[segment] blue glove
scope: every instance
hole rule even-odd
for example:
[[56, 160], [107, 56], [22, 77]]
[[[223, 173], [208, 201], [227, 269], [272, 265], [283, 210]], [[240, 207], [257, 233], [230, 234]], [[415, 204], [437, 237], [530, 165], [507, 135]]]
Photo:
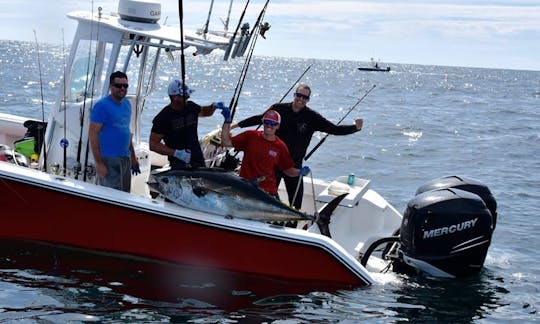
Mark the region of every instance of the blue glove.
[[222, 102], [216, 102], [218, 103], [213, 103], [213, 108], [216, 109], [224, 109], [222, 108], [226, 107], [224, 103]]
[[299, 175], [304, 176], [308, 175], [311, 171], [309, 167], [308, 166], [304, 166], [300, 169], [299, 174]]
[[175, 150], [174, 155], [177, 158], [187, 164], [189, 164], [191, 159], [191, 153], [190, 149], [186, 149], [184, 150]]
[[223, 102], [216, 102], [218, 103], [214, 103], [213, 106], [216, 109], [220, 109], [222, 110], [221, 113], [223, 115], [225, 123], [231, 123], [232, 121], [231, 116], [231, 112], [229, 108], [225, 106]]
[[222, 114], [224, 118], [224, 122], [227, 123], [232, 123], [231, 112], [229, 108], [228, 107], [224, 107], [222, 110]]
[[132, 175], [137, 175], [141, 173], [140, 169], [138, 164], [136, 165], [132, 165], [131, 168]]

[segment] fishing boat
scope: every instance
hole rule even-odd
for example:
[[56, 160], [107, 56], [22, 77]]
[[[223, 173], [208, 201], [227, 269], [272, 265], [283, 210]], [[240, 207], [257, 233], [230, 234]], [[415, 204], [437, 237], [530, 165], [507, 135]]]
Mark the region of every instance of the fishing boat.
[[[275, 203], [263, 219], [260, 215], [273, 203], [257, 198], [257, 188], [244, 183], [241, 192], [235, 175], [224, 171], [200, 172], [189, 176], [167, 171], [166, 159], [149, 150], [147, 143], [141, 140], [141, 117], [146, 97], [152, 90], [161, 55], [183, 49], [177, 31], [159, 24], [155, 5], [121, 0], [118, 14], [78, 12], [67, 14], [78, 23], [58, 99], [47, 121], [0, 113], [0, 205], [0, 237], [4, 247], [11, 242], [24, 242], [61, 248], [88, 251], [109, 257], [223, 270], [319, 289], [351, 288], [375, 283], [372, 271], [386, 267], [390, 255], [403, 266], [451, 277], [482, 264], [494, 229], [495, 209], [487, 210], [485, 197], [490, 198], [489, 188], [466, 179], [430, 183], [404, 216], [369, 186], [370, 180], [345, 175], [336, 177], [333, 181], [304, 178], [305, 186], [314, 188], [303, 193], [304, 211], [295, 213], [284, 205]], [[89, 110], [97, 100], [107, 94], [109, 74], [117, 70], [127, 71], [131, 81], [128, 96], [133, 108], [131, 127], [141, 174], [132, 177], [132, 189], [129, 193], [97, 185], [93, 158], [88, 149]], [[223, 212], [226, 198], [208, 199], [214, 206], [202, 208], [186, 200], [176, 200], [176, 192], [163, 186], [176, 180], [181, 185], [189, 185], [192, 199], [209, 198], [216, 182], [229, 187], [228, 195], [242, 203], [248, 199], [253, 204], [241, 212], [235, 207]], [[212, 139], [217, 134], [209, 134], [201, 140], [209, 167], [219, 166], [224, 154]], [[207, 50], [218, 48], [220, 42], [196, 41], [186, 38], [186, 44]], [[450, 240], [449, 234], [457, 232], [463, 240], [441, 245], [442, 252], [433, 249], [432, 241]], [[282, 220], [284, 216], [298, 220], [297, 228], [273, 224], [272, 220]], [[378, 245], [385, 246], [384, 256], [369, 258]], [[130, 5], [140, 6], [128, 15], [121, 13]], [[430, 211], [441, 207], [431, 200], [444, 205], [445, 214]], [[284, 188], [280, 188], [281, 197], [286, 197]], [[436, 265], [430, 263], [431, 258], [437, 259]], [[417, 236], [427, 231], [427, 237]], [[460, 247], [448, 252], [449, 247]]]
[[358, 67], [358, 70], [365, 71], [373, 71], [384, 72], [388, 72], [392, 69], [389, 66], [385, 68], [375, 67]]
[[375, 61], [372, 57], [370, 60], [370, 64], [371, 63], [369, 67], [358, 67], [358, 70], [365, 71], [371, 71], [384, 72], [388, 72], [392, 69], [389, 66], [385, 67], [381, 67], [379, 61]]

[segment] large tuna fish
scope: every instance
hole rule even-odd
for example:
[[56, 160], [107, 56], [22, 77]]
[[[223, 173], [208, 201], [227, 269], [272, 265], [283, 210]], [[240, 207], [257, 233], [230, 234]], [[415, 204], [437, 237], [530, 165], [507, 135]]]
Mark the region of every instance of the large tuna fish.
[[226, 216], [267, 221], [311, 220], [315, 219], [312, 215], [308, 215], [290, 207], [275, 199], [260, 189], [252, 182], [242, 178], [231, 172], [224, 172], [213, 169], [197, 169], [195, 170], [170, 170], [151, 175], [148, 183], [151, 188], [161, 194], [169, 200], [179, 205], [193, 209]]

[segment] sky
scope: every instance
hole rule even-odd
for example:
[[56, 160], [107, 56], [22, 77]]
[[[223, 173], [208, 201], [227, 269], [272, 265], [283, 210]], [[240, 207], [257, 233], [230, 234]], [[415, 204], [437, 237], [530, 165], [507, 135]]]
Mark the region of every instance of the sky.
[[[474, 1], [452, 0], [413, 0], [409, 1], [381, 0], [362, 1], [342, 0], [270, 0], [264, 20], [271, 25], [265, 39], [259, 38], [253, 55], [346, 60], [368, 62], [372, 57], [383, 65], [397, 63], [533, 70], [540, 71], [540, 0], [480, 0]], [[70, 43], [77, 24], [64, 15], [68, 12], [78, 10], [96, 11], [101, 6], [106, 13], [117, 10], [118, 0], [0, 0], [0, 39], [19, 40], [35, 42], [34, 29], [39, 42], [58, 44]], [[184, 29], [195, 29], [203, 26], [207, 18], [210, 0], [184, 0]], [[219, 18], [226, 18], [230, 0], [215, 0], [210, 29], [223, 28]], [[167, 25], [178, 25], [178, 0], [162, 0], [162, 20], [167, 17]], [[244, 20], [253, 24], [264, 5], [265, 0], [251, 0]], [[234, 1], [229, 30], [234, 30], [246, 1]]]

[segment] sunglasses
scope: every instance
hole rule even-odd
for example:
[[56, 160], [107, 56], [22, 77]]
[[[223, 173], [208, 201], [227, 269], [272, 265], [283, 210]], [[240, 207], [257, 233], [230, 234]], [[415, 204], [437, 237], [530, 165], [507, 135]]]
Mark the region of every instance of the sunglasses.
[[129, 86], [129, 84], [125, 83], [114, 83], [113, 86], [118, 89], [125, 88], [123, 89], [127, 89]]
[[279, 123], [274, 121], [268, 120], [263, 120], [264, 125], [266, 125], [274, 127], [278, 125], [279, 125]]
[[310, 97], [310, 96], [302, 94], [303, 93], [296, 92], [295, 95], [298, 98], [300, 98], [306, 101], [309, 101]]

